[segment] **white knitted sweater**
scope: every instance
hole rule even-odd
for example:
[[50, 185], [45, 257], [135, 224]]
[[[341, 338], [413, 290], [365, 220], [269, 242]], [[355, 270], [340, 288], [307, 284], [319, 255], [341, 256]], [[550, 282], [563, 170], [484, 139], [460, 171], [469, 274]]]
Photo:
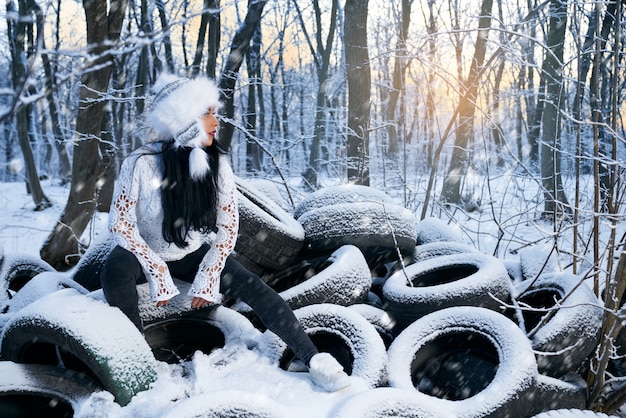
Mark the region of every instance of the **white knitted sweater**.
[[222, 302], [219, 292], [220, 276], [226, 260], [234, 248], [237, 236], [239, 221], [234, 174], [225, 156], [220, 156], [218, 182], [219, 186], [218, 201], [218, 212], [216, 221], [217, 233], [203, 234], [198, 231], [189, 231], [187, 238], [188, 246], [183, 249], [165, 241], [162, 234], [163, 211], [161, 199], [161, 185], [163, 174], [163, 165], [161, 154], [151, 155], [152, 152], [160, 150], [161, 143], [149, 143], [129, 154], [123, 163], [115, 187], [113, 202], [111, 206], [109, 220], [109, 229], [116, 239], [118, 245], [135, 254], [148, 280], [153, 301], [167, 300], [180, 293], [173, 281], [166, 262], [180, 259], [199, 248], [205, 241], [212, 246], [203, 259], [188, 294], [216, 303]]

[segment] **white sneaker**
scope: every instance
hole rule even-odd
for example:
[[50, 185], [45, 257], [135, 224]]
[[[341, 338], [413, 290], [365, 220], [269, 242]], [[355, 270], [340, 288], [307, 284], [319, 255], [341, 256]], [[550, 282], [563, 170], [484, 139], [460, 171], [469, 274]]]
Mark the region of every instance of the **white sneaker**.
[[314, 383], [330, 393], [344, 388], [350, 385], [350, 381], [348, 375], [344, 372], [343, 368], [335, 358], [328, 353], [323, 352], [315, 355], [311, 358], [309, 365], [309, 373]]

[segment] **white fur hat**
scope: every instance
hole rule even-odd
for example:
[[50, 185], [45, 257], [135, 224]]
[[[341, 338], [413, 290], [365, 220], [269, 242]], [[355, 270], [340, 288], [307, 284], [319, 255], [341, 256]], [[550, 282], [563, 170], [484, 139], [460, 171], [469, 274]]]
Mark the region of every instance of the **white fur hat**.
[[179, 77], [170, 73], [161, 73], [152, 88], [153, 96], [150, 110], [147, 119], [153, 130], [162, 138], [173, 138], [177, 146], [193, 148], [190, 157], [190, 174], [195, 178], [201, 178], [208, 173], [208, 162], [206, 158], [206, 154], [199, 149], [207, 136], [200, 118], [211, 107], [216, 111], [221, 107], [219, 90], [212, 79], [201, 76], [192, 79]]

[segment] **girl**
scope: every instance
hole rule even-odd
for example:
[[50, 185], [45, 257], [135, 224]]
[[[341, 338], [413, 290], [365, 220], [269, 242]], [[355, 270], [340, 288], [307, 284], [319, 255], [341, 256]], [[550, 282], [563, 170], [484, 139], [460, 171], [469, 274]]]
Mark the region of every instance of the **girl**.
[[314, 382], [330, 392], [349, 386], [349, 378], [339, 363], [329, 353], [319, 353], [285, 301], [259, 277], [243, 267], [231, 255], [236, 243], [239, 222], [234, 175], [223, 150], [216, 141], [218, 122], [216, 113], [220, 106], [218, 89], [212, 80], [202, 77], [187, 79], [165, 73], [160, 75], [153, 88], [154, 95], [147, 121], [158, 137], [157, 141], [150, 142], [134, 151], [123, 162], [116, 184], [109, 217], [109, 228], [117, 244], [104, 263], [99, 281], [109, 304], [120, 308], [139, 329], [143, 330], [138, 308], [137, 283], [148, 281], [152, 300], [160, 308], [180, 293], [173, 281], [173, 277], [190, 282], [191, 306], [198, 309], [220, 303], [223, 295], [242, 300], [252, 308], [267, 328], [282, 338], [300, 360], [307, 366]]

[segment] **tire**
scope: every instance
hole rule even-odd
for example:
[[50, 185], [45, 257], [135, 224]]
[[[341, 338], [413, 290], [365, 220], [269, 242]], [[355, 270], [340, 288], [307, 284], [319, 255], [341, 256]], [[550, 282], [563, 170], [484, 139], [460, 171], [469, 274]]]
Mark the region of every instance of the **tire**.
[[561, 379], [555, 378], [539, 374], [537, 380], [534, 390], [528, 395], [528, 401], [531, 408], [528, 414], [533, 415], [549, 410], [574, 408], [575, 409], [584, 409], [587, 402], [588, 387], [584, 379], [576, 373], [569, 373]]
[[117, 244], [115, 239], [112, 234], [106, 234], [102, 239], [92, 244], [80, 258], [76, 266], [72, 269], [70, 274], [75, 281], [90, 291], [98, 290], [101, 286], [100, 280], [102, 269], [106, 260]]
[[308, 195], [297, 204], [294, 210], [294, 216], [297, 220], [306, 212], [318, 209], [327, 206], [346, 203], [359, 203], [363, 204], [378, 203], [382, 203], [393, 204], [392, 199], [384, 192], [369, 186], [359, 185], [340, 185], [322, 188]]
[[83, 372], [98, 380], [106, 390], [112, 393], [118, 403], [123, 406], [127, 404], [135, 394], [148, 389], [157, 378], [156, 361], [148, 345], [142, 335], [120, 310], [81, 294], [73, 289], [64, 289], [39, 299], [16, 313], [5, 326], [1, 338], [1, 351], [3, 359], [21, 363], [58, 364], [58, 354], [66, 368]]
[[532, 280], [541, 275], [554, 273], [560, 271], [557, 258], [552, 251], [553, 249], [551, 245], [543, 244], [540, 244], [529, 247], [524, 247], [518, 251], [523, 280]]
[[152, 322], [146, 326], [144, 332], [145, 338], [152, 350], [156, 359], [172, 364], [180, 363], [190, 360], [197, 350], [207, 354], [217, 349], [223, 348], [227, 344], [242, 341], [252, 348], [250, 343], [260, 336], [260, 331], [254, 328], [248, 319], [231, 309], [221, 306]]
[[175, 404], [164, 413], [163, 418], [189, 418], [193, 417], [214, 418], [287, 418], [292, 416], [286, 408], [277, 402], [267, 397], [261, 395], [248, 392], [233, 390], [227, 390], [223, 391], [217, 391], [194, 396], [180, 401]]
[[236, 245], [235, 250], [257, 264], [275, 271], [285, 267], [296, 258], [303, 246], [304, 238], [304, 231], [301, 225], [288, 213], [257, 189], [237, 179], [237, 194], [239, 206], [239, 234]]
[[558, 409], [556, 410], [546, 411], [536, 415], [535, 415], [530, 418], [610, 418], [610, 416], [603, 413], [595, 412], [590, 410], [576, 409]]
[[414, 418], [453, 418], [452, 414], [444, 410], [434, 408], [420, 401], [412, 391], [405, 390], [387, 387], [381, 387], [358, 393], [347, 398], [338, 404], [333, 414], [329, 415], [333, 418], [374, 418], [391, 417]]
[[504, 259], [503, 262], [508, 272], [510, 280], [514, 284], [520, 283], [523, 280], [521, 264], [519, 260], [511, 259]]
[[88, 294], [87, 290], [70, 278], [67, 274], [55, 271], [53, 272], [43, 272], [35, 276], [22, 287], [13, 297], [9, 302], [6, 311], [8, 313], [14, 313], [44, 296], [59, 290], [71, 288], [82, 294]]
[[[187, 294], [191, 284], [174, 278], [174, 283], [180, 291], [179, 295], [171, 299], [167, 305], [160, 307], [156, 307], [156, 303], [151, 300], [148, 282], [137, 285], [139, 312], [144, 328], [144, 336], [154, 355], [157, 360], [173, 364], [190, 359], [196, 350], [207, 354], [232, 342], [242, 341], [250, 347], [256, 344], [255, 341], [261, 334], [246, 317], [232, 309], [218, 305], [199, 310], [192, 308], [191, 303], [193, 297]], [[90, 293], [90, 296], [106, 303], [106, 299], [101, 290]]]
[[53, 267], [41, 259], [28, 254], [15, 253], [5, 254], [0, 265], [0, 312], [5, 312], [10, 299], [18, 291], [29, 281], [39, 273], [56, 271]]
[[395, 330], [395, 320], [386, 312], [381, 308], [365, 304], [355, 304], [347, 307], [357, 312], [366, 319], [369, 323], [373, 325], [384, 343], [386, 348], [388, 348], [397, 334]]
[[74, 416], [82, 403], [95, 392], [105, 390], [91, 379], [82, 374], [55, 366], [34, 364], [20, 364], [2, 360], [0, 364], [0, 414], [3, 418], [40, 417], [61, 417]]
[[[332, 251], [344, 245], [353, 245], [361, 249], [367, 259], [378, 256], [381, 252], [389, 254], [389, 259], [383, 261], [398, 260], [397, 249], [402, 254], [413, 254], [415, 246], [415, 224], [414, 215], [407, 209], [399, 205], [376, 203], [345, 203], [321, 207], [304, 213], [298, 220], [303, 226], [305, 233], [305, 249], [314, 252]], [[382, 261], [376, 259], [377, 264]]]
[[[456, 254], [432, 258], [409, 265], [402, 271], [398, 271], [388, 278], [383, 287], [383, 302], [387, 304], [387, 310], [397, 321], [401, 330], [424, 315], [444, 308], [456, 306], [480, 306], [495, 310], [500, 310], [501, 302], [509, 299], [512, 286], [505, 267], [497, 258], [481, 253]], [[407, 275], [413, 286], [409, 287], [406, 279]]]
[[430, 217], [420, 220], [416, 225], [416, 244], [418, 246], [436, 242], [452, 242], [461, 243], [461, 233], [449, 225], [439, 218]]
[[433, 241], [425, 244], [417, 245], [415, 251], [413, 258], [414, 262], [416, 262], [441, 256], [456, 254], [464, 254], [477, 253], [480, 251], [472, 246], [459, 242]]
[[[346, 373], [352, 377], [358, 378], [367, 386], [371, 388], [378, 386], [384, 381], [387, 360], [386, 349], [383, 341], [374, 327], [358, 313], [346, 307], [330, 304], [308, 305], [293, 312], [319, 351], [331, 353], [343, 367]], [[265, 331], [266, 336], [269, 341], [267, 345], [272, 360], [276, 361], [282, 369], [287, 370], [289, 366], [295, 359], [293, 354], [279, 338], [270, 331]]]
[[[559, 377], [577, 368], [595, 348], [599, 340], [601, 330], [602, 316], [601, 304], [588, 286], [577, 276], [565, 273], [541, 275], [536, 281], [523, 281], [514, 287], [514, 294], [518, 303], [535, 309], [523, 309], [520, 314], [524, 320], [522, 327], [526, 332], [536, 353], [540, 373], [555, 377]], [[551, 310], [558, 309], [555, 315], [546, 323], [541, 325], [542, 319], [546, 314], [546, 309]], [[566, 300], [560, 301], [569, 294]]]
[[241, 179], [246, 184], [256, 188], [271, 200], [287, 212], [292, 213], [294, 209], [288, 192], [284, 183], [274, 181], [269, 179], [256, 178]]
[[274, 271], [267, 268], [261, 266], [255, 262], [251, 260], [244, 255], [235, 251], [231, 255], [235, 259], [244, 267], [251, 272], [263, 278], [266, 274], [270, 274]]
[[626, 382], [621, 379], [608, 379], [605, 383], [598, 397], [594, 403], [595, 406], [600, 408], [608, 414], [615, 414], [610, 417], [623, 418], [624, 416], [624, 394], [626, 390]]
[[354, 246], [346, 245], [334, 251], [331, 255], [305, 260], [279, 273], [265, 278], [266, 282], [288, 303], [292, 310], [314, 304], [329, 303], [346, 306], [362, 302], [366, 297], [372, 282], [369, 268], [361, 251]]
[[504, 316], [491, 310], [479, 307], [455, 307], [441, 310], [423, 317], [401, 332], [388, 349], [389, 363], [388, 369], [389, 386], [407, 390], [414, 390], [419, 402], [452, 412], [453, 416], [461, 416], [465, 418], [526, 416], [529, 406], [526, 401], [528, 393], [534, 388], [537, 376], [537, 366], [531, 346], [523, 332]]

